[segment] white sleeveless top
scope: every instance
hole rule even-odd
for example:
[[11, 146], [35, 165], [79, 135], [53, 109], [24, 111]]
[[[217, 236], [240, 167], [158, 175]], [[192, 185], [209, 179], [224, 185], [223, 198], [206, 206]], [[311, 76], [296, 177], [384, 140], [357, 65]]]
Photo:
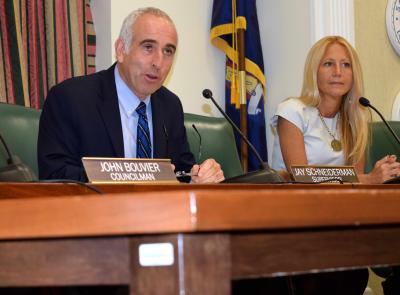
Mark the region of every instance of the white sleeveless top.
[[[282, 117], [297, 126], [303, 134], [306, 154], [308, 165], [344, 165], [345, 161], [344, 157], [343, 150], [338, 152], [333, 150], [331, 146], [332, 138], [324, 126], [320, 118], [318, 108], [307, 106], [299, 99], [295, 98], [289, 98], [279, 104], [276, 112], [271, 121], [273, 127], [277, 128], [278, 117]], [[274, 140], [272, 156], [272, 168], [279, 170], [286, 170], [281, 151], [279, 141], [279, 135], [276, 133]], [[341, 139], [340, 131], [335, 127], [337, 126], [338, 114], [332, 118], [323, 118], [331, 133], [339, 140]], [[293, 149], [297, 148], [293, 145]]]

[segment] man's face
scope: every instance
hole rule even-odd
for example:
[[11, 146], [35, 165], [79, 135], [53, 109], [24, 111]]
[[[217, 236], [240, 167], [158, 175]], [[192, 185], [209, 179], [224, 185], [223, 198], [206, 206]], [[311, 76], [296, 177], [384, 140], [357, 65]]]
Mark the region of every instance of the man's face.
[[164, 18], [148, 14], [144, 14], [138, 18], [133, 27], [133, 40], [128, 52], [124, 52], [124, 45], [122, 40], [118, 39], [115, 46], [119, 72], [123, 80], [139, 99], [143, 99], [157, 90], [161, 87], [169, 72], [173, 62], [177, 44], [177, 33], [173, 24]]

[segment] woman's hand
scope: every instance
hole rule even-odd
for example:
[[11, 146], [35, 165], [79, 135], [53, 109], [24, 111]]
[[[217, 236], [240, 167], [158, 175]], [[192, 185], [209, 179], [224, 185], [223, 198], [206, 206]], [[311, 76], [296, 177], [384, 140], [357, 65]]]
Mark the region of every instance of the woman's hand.
[[390, 179], [400, 176], [400, 164], [397, 160], [396, 155], [388, 155], [376, 162], [373, 169], [370, 173], [366, 174], [364, 178], [359, 180], [364, 183], [375, 184], [382, 183]]

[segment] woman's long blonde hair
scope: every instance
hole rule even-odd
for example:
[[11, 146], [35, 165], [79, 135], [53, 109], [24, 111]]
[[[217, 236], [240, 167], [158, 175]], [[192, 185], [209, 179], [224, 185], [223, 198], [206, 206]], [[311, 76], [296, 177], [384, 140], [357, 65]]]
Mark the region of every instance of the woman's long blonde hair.
[[330, 45], [335, 43], [341, 45], [347, 50], [351, 63], [353, 75], [353, 84], [349, 92], [344, 95], [340, 109], [340, 116], [339, 127], [341, 131], [341, 138], [346, 164], [353, 165], [359, 162], [363, 157], [367, 149], [369, 134], [369, 122], [371, 118], [370, 112], [364, 107], [359, 104], [358, 100], [362, 95], [364, 90], [363, 85], [362, 71], [358, 56], [354, 48], [349, 44], [347, 40], [339, 36], [328, 36], [318, 41], [310, 50], [307, 57], [304, 70], [304, 77], [302, 90], [300, 99], [308, 106], [318, 107], [321, 99], [317, 82], [317, 76], [319, 67], [322, 59], [327, 49]]

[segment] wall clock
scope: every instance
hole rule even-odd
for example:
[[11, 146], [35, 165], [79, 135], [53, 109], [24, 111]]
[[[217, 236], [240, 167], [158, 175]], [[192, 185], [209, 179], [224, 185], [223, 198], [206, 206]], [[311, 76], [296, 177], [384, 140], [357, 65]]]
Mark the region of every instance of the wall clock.
[[400, 0], [388, 0], [387, 2], [386, 13], [386, 28], [388, 36], [393, 47], [398, 55], [400, 55]]

